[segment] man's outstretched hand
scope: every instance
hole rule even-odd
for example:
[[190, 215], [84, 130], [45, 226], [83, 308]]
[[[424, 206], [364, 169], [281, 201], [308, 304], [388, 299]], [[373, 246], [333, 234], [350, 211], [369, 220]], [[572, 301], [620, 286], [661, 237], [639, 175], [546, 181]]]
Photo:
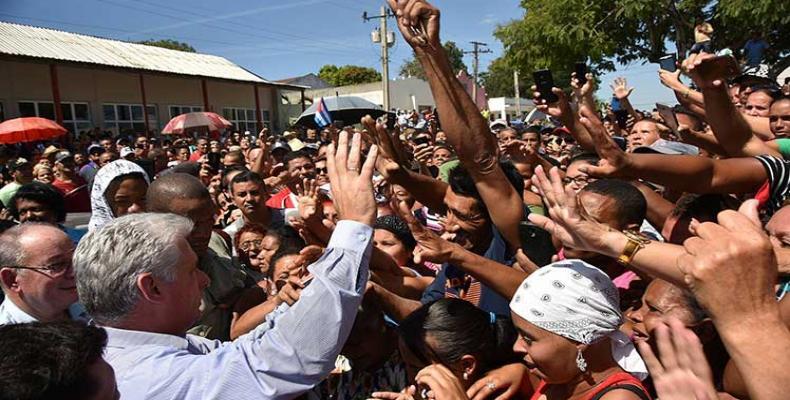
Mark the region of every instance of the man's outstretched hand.
[[361, 160], [361, 137], [358, 133], [353, 136], [352, 142], [349, 149], [349, 140], [347, 132], [341, 130], [337, 144], [333, 143], [328, 146], [327, 165], [330, 182], [334, 196], [333, 200], [340, 220], [351, 220], [372, 226], [375, 221], [377, 208], [374, 197], [372, 178], [378, 151], [378, 146], [372, 145], [363, 166]]
[[388, 0], [389, 5], [397, 18], [399, 28], [406, 41], [415, 49], [440, 49], [442, 48], [439, 36], [440, 28], [440, 10], [423, 0]]

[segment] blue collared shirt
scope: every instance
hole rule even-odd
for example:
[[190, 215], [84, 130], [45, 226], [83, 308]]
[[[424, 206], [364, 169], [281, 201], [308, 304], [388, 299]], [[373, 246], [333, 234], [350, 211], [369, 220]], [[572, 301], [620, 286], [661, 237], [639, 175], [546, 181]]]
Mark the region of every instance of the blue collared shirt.
[[314, 277], [293, 306], [282, 305], [253, 331], [231, 342], [221, 342], [188, 335], [184, 337], [140, 331], [107, 328], [108, 340], [105, 358], [114, 368], [121, 398], [138, 399], [290, 399], [310, 389], [330, 373], [351, 329], [366, 286], [372, 239], [372, 227], [351, 221], [340, 221], [323, 256], [309, 268]]

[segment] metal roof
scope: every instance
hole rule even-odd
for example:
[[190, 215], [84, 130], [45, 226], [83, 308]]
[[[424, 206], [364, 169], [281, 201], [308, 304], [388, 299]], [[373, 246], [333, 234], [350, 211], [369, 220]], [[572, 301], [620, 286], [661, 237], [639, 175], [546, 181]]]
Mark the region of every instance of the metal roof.
[[186, 52], [145, 45], [114, 40], [38, 27], [17, 24], [0, 21], [0, 54], [4, 54], [99, 65], [140, 70], [250, 82], [262, 83], [280, 86], [294, 86], [275, 83], [264, 79], [222, 57], [204, 54]]

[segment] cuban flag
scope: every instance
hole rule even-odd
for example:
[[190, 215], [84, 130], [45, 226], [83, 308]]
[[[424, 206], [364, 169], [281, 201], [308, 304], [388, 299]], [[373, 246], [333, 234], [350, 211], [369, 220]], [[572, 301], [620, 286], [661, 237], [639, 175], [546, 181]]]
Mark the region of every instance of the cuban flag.
[[323, 97], [322, 97], [317, 107], [315, 115], [314, 120], [319, 127], [322, 128], [331, 124], [332, 122], [332, 118]]

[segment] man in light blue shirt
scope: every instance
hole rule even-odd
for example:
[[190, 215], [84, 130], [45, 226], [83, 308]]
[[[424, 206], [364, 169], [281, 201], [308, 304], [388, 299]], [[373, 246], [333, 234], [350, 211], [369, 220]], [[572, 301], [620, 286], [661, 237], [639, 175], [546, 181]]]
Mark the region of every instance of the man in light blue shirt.
[[79, 305], [75, 304], [77, 300], [76, 284], [72, 264], [73, 243], [68, 236], [55, 226], [41, 223], [26, 223], [9, 229], [0, 236], [0, 281], [5, 297], [0, 307], [0, 325], [35, 322], [48, 322], [71, 319], [87, 321], [88, 317]]
[[106, 359], [114, 367], [122, 399], [291, 399], [309, 389], [328, 375], [350, 331], [367, 282], [376, 205], [373, 197], [372, 176], [377, 150], [374, 145], [360, 172], [360, 138], [356, 134], [350, 152], [346, 133], [340, 136], [337, 154], [330, 150], [328, 165], [333, 187], [339, 189], [335, 201], [341, 219], [323, 256], [308, 268], [313, 278], [302, 291], [300, 299], [292, 306], [282, 305], [254, 330], [232, 342], [211, 341], [184, 333], [200, 316], [201, 294], [209, 279], [197, 266], [197, 258], [187, 240], [194, 226], [189, 219], [171, 214], [136, 214], [124, 216], [85, 236], [76, 250], [74, 261], [80, 297], [87, 310], [98, 323], [106, 327], [108, 338]]

